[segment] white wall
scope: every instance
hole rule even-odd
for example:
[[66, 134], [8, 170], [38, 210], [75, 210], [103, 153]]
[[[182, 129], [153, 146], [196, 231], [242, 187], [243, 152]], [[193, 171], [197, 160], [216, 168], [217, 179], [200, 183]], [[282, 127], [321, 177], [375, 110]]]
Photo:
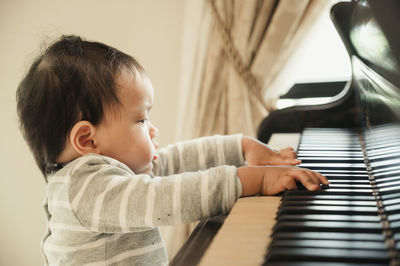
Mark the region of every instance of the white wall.
[[151, 116], [152, 122], [158, 126], [160, 132], [159, 141], [162, 147], [174, 140], [181, 55], [182, 22], [184, 7], [184, 0], [154, 0], [150, 1], [130, 0], [102, 1], [88, 0], [83, 1], [77, 0], [0, 0], [0, 90], [1, 146], [0, 161], [1, 172], [0, 183], [0, 265], [43, 265], [43, 260], [40, 251], [40, 242], [45, 230], [45, 217], [41, 207], [44, 194], [45, 184], [18, 130], [15, 103], [15, 90], [31, 59], [36, 56], [43, 41], [50, 41], [61, 34], [79, 34], [90, 40], [97, 40], [113, 46], [136, 57], [143, 65], [153, 82], [155, 89], [155, 103]]

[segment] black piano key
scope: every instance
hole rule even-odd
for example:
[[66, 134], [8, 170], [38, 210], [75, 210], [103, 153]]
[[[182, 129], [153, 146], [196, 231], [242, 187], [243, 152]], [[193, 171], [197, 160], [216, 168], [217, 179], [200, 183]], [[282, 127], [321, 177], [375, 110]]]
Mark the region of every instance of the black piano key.
[[305, 239], [328, 240], [335, 240], [358, 241], [375, 241], [382, 242], [386, 239], [382, 233], [371, 233], [361, 232], [363, 233], [349, 232], [345, 233], [341, 232], [320, 232], [304, 231], [302, 232], [273, 232], [272, 237], [275, 239]]
[[376, 187], [378, 188], [382, 188], [382, 189], [387, 187], [398, 186], [400, 185], [400, 179], [398, 180], [392, 181], [382, 182], [376, 183]]
[[391, 199], [385, 200], [382, 201], [384, 205], [385, 206], [396, 205], [400, 205], [400, 198], [395, 198]]
[[400, 213], [400, 205], [398, 204], [397, 205], [393, 205], [385, 206], [384, 208], [384, 212], [385, 210], [386, 214], [389, 214]]
[[315, 248], [323, 248], [344, 249], [348, 249], [369, 250], [385, 250], [386, 252], [387, 247], [384, 242], [368, 241], [363, 240], [361, 241], [332, 240], [303, 240], [292, 239], [288, 240], [273, 240], [271, 243], [271, 248], [302, 248], [306, 247]]
[[378, 156], [390, 154], [398, 154], [400, 151], [400, 146], [394, 147], [396, 146], [394, 146], [390, 147], [381, 149], [377, 150], [379, 149], [368, 150], [367, 148], [367, 153], [369, 158], [375, 158], [373, 157]]
[[381, 162], [389, 160], [395, 160], [400, 158], [400, 155], [398, 155], [400, 152], [400, 148], [394, 155], [393, 153], [389, 154], [374, 155], [368, 155], [368, 161], [373, 165], [374, 163]]
[[395, 175], [382, 177], [383, 176], [374, 176], [374, 181], [377, 183], [381, 183], [390, 182], [398, 180], [400, 180], [400, 171], [399, 173]]
[[355, 206], [286, 206], [278, 210], [278, 215], [285, 214], [333, 214], [356, 215], [377, 215], [378, 209], [377, 207], [367, 207], [361, 206], [363, 207]]
[[[262, 265], [269, 266], [321, 266], [322, 262], [310, 261], [307, 261], [303, 262], [270, 262], [266, 262]], [[358, 263], [340, 262], [325, 262], [324, 260], [323, 265], [326, 266], [361, 266], [359, 265], [366, 266], [387, 266], [387, 264], [385, 263], [361, 263], [363, 264]]]
[[331, 136], [343, 138], [354, 138], [358, 137], [358, 132], [352, 131], [345, 131], [345, 129], [339, 128], [341, 129], [333, 128], [335, 129], [327, 128], [309, 128], [311, 129], [306, 128], [303, 133], [302, 136], [304, 138], [311, 136], [314, 138], [319, 136], [322, 137], [327, 136]]
[[372, 171], [373, 175], [375, 176], [379, 176], [389, 174], [395, 171], [400, 171], [400, 165], [398, 166], [387, 165], [386, 167], [374, 168]]
[[346, 139], [341, 140], [340, 139], [341, 143], [330, 141], [326, 139], [324, 140], [315, 140], [317, 139], [311, 140], [305, 140], [303, 139], [299, 145], [299, 149], [305, 148], [312, 147], [318, 150], [324, 149], [328, 147], [329, 148], [340, 148], [346, 148], [350, 150], [355, 149], [361, 150], [361, 148], [360, 144], [353, 140], [344, 140]]
[[317, 171], [322, 174], [325, 175], [331, 175], [329, 174], [335, 175], [339, 174], [351, 176], [354, 175], [355, 177], [362, 176], [366, 176], [368, 179], [368, 173], [366, 169], [347, 169], [349, 170], [341, 169], [318, 169]]
[[366, 171], [366, 167], [365, 164], [361, 163], [312, 163], [302, 163], [298, 166], [300, 167], [317, 170], [318, 172], [319, 168], [321, 170], [346, 170], [350, 171], [355, 170], [362, 171]]
[[[335, 140], [331, 140], [327, 138], [323, 139], [308, 139], [302, 138], [299, 144], [299, 149], [302, 150], [301, 148], [307, 148], [311, 147], [316, 150], [329, 151], [336, 151], [334, 147], [340, 148], [339, 151], [343, 150], [344, 151], [352, 151], [354, 150], [358, 151], [362, 151], [362, 148], [359, 141], [360, 140], [348, 138], [346, 139], [341, 139], [339, 138]], [[332, 149], [328, 149], [326, 148], [334, 148]]]
[[350, 195], [339, 195], [317, 194], [312, 194], [312, 192], [308, 193], [300, 194], [299, 195], [297, 191], [286, 191], [283, 196], [283, 200], [309, 200], [313, 199], [318, 200], [343, 200], [350, 201], [354, 200], [367, 201], [372, 201], [376, 202], [375, 196], [371, 195], [354, 196]]
[[340, 157], [311, 157], [297, 156], [297, 160], [298, 159], [302, 161], [302, 164], [321, 163], [350, 163], [352, 164], [357, 163], [364, 163], [364, 158], [352, 157], [344, 157], [346, 156]]
[[286, 261], [300, 261], [339, 262], [346, 262], [369, 263], [384, 263], [388, 264], [390, 262], [390, 258], [387, 251], [377, 250], [365, 250], [343, 249], [335, 249], [313, 248], [278, 248], [276, 249], [271, 249], [267, 258], [270, 261], [277, 261], [281, 262]]
[[[306, 266], [314, 262], [318, 265], [329, 263], [351, 263], [382, 264], [387, 265], [390, 260], [382, 231], [381, 216], [378, 215], [377, 200], [381, 199], [385, 213], [398, 244], [396, 248], [400, 250], [400, 130], [400, 126], [397, 130], [398, 139], [382, 135], [378, 139], [376, 132], [384, 132], [385, 128], [381, 128], [377, 131], [368, 131], [365, 138], [368, 156], [366, 160], [372, 168], [367, 170], [359, 139], [358, 134], [350, 130], [334, 129], [307, 129], [303, 132], [297, 158], [303, 161], [299, 166], [319, 172], [327, 177], [331, 182], [329, 187], [316, 191], [302, 190], [301, 184], [299, 190], [283, 192], [282, 201], [277, 214], [277, 222], [272, 235], [273, 238], [267, 258], [269, 263], [295, 263], [304, 262]], [[374, 252], [381, 251], [383, 253], [368, 254], [367, 249]], [[278, 254], [283, 254], [280, 260], [276, 260]], [[326, 251], [321, 257], [318, 251]], [[338, 253], [341, 249], [345, 253]]]
[[[366, 184], [370, 186], [370, 181], [367, 179], [339, 179], [328, 177], [327, 177], [330, 182], [330, 185], [335, 184]], [[347, 176], [347, 178], [352, 178], [348, 176]]]
[[379, 191], [381, 195], [389, 194], [393, 193], [397, 193], [400, 192], [400, 187], [398, 184], [397, 186], [393, 186], [389, 187], [379, 188]]
[[317, 148], [322, 148], [328, 145], [333, 146], [331, 145], [338, 146], [346, 146], [344, 147], [355, 146], [360, 147], [360, 142], [358, 136], [352, 135], [353, 136], [333, 135], [323, 135], [319, 136], [314, 134], [315, 135], [306, 135], [303, 132], [302, 137], [299, 146], [316, 145], [319, 147]]
[[380, 195], [380, 198], [385, 201], [386, 200], [392, 199], [400, 197], [400, 193], [392, 193], [390, 194]]
[[393, 239], [397, 242], [400, 242], [400, 233], [394, 233], [393, 235]]
[[325, 135], [320, 136], [316, 135], [303, 135], [301, 139], [301, 144], [317, 143], [322, 145], [325, 143], [329, 144], [344, 145], [355, 145], [360, 144], [358, 137], [359, 136], [351, 135], [353, 136], [333, 135], [329, 136]]
[[[297, 156], [312, 157], [336, 157], [340, 156], [351, 157], [362, 158], [364, 157], [364, 153], [361, 151], [330, 151], [304, 150], [300, 150], [298, 151], [297, 152]], [[377, 156], [380, 155], [379, 153]]]
[[394, 221], [400, 221], [400, 214], [390, 214], [392, 215], [387, 215], [387, 220], [391, 222]]
[[356, 134], [349, 134], [341, 132], [339, 133], [313, 133], [303, 132], [302, 137], [302, 142], [318, 140], [328, 140], [332, 141], [336, 139], [336, 140], [345, 141], [352, 141], [357, 142], [358, 140], [358, 135]]
[[291, 214], [287, 214], [283, 215], [279, 215], [279, 221], [335, 221], [358, 222], [380, 222], [381, 219], [380, 216], [366, 215], [346, 215], [330, 214], [332, 215], [326, 214]]
[[303, 146], [310, 145], [316, 145], [321, 146], [323, 147], [327, 145], [334, 146], [344, 146], [348, 147], [355, 146], [359, 147], [360, 143], [357, 137], [343, 137], [337, 136], [333, 137], [336, 139], [333, 139], [326, 137], [319, 138], [315, 136], [313, 137], [303, 137], [301, 140], [300, 145], [305, 145]]
[[327, 193], [341, 195], [339, 194], [354, 195], [368, 195], [372, 194], [372, 189], [360, 189], [342, 188], [332, 188], [328, 187], [327, 189], [321, 190], [321, 193]]
[[294, 190], [290, 192], [294, 194], [292, 195], [342, 195], [361, 196], [371, 196], [372, 194], [372, 189], [360, 189], [356, 190], [346, 189], [326, 189], [322, 190], [313, 191], [303, 190]]
[[350, 137], [354, 138], [359, 136], [358, 135], [359, 133], [352, 130], [350, 130], [346, 128], [306, 128], [303, 133], [302, 136], [304, 138], [310, 136], [314, 137], [317, 136], [325, 136], [329, 135], [337, 137], [346, 138], [344, 137], [350, 138]]
[[[343, 183], [346, 181], [348, 181], [348, 183], [369, 183], [369, 181], [368, 177], [362, 176], [354, 176], [354, 177], [350, 175], [333, 175], [320, 173], [322, 174], [330, 181], [336, 181], [336, 183]], [[351, 178], [351, 180], [348, 179]]]
[[309, 138], [302, 138], [301, 143], [300, 141], [300, 146], [307, 146], [312, 145], [324, 147], [327, 146], [350, 147], [360, 147], [360, 143], [358, 139], [356, 138], [340, 138], [340, 136], [335, 136], [336, 139], [322, 138], [315, 138], [317, 137]]
[[281, 207], [292, 206], [310, 206], [321, 205], [342, 206], [372, 206], [376, 207], [376, 202], [374, 201], [359, 201], [355, 200], [351, 201], [339, 200], [292, 200], [284, 199], [286, 200], [282, 202]]
[[371, 185], [369, 183], [367, 184], [350, 184], [352, 183], [345, 184], [341, 184], [333, 182], [334, 183], [329, 184], [329, 188], [333, 189], [336, 188], [353, 189], [371, 189]]
[[393, 169], [387, 169], [387, 171], [379, 171], [377, 172], [373, 170], [372, 172], [374, 173], [374, 177], [379, 178], [391, 177], [395, 176], [399, 176], [400, 174], [400, 169], [396, 168], [391, 168]]
[[400, 232], [400, 221], [393, 221], [391, 222], [390, 223], [390, 229], [395, 232], [397, 233]]
[[382, 161], [370, 162], [371, 167], [376, 171], [383, 168], [384, 169], [386, 169], [388, 167], [392, 167], [394, 165], [400, 165], [400, 159], [398, 158], [396, 159], [384, 160]]
[[330, 140], [334, 139], [343, 140], [352, 140], [357, 141], [358, 139], [358, 134], [354, 134], [354, 132], [352, 132], [349, 134], [341, 132], [339, 133], [321, 132], [314, 132], [310, 133], [306, 131], [302, 133], [302, 141], [306, 141], [308, 140], [312, 141], [313, 140], [318, 139], [322, 140], [327, 139], [328, 135]]
[[303, 151], [336, 151], [353, 152], [360, 152], [361, 150], [360, 148], [356, 147], [328, 147], [310, 146], [307, 147], [303, 146], [299, 146], [299, 150], [300, 149]]
[[391, 148], [397, 144], [398, 145], [396, 142], [378, 142], [374, 143], [369, 143], [367, 146], [367, 150], [378, 150], [382, 149]]
[[366, 174], [357, 174], [339, 173], [325, 173], [322, 171], [317, 171], [319, 172], [325, 176], [329, 181], [336, 180], [347, 180], [350, 182], [359, 182], [364, 181], [365, 183], [369, 182], [369, 176]]
[[[356, 193], [358, 192], [365, 193], [363, 192], [372, 193], [372, 186], [369, 184], [344, 184], [332, 183], [328, 185], [324, 185], [322, 184], [320, 185], [321, 191], [325, 191], [327, 193], [337, 192], [344, 191], [349, 193]], [[297, 186], [299, 190], [306, 190], [305, 186], [301, 183], [297, 181]]]
[[380, 223], [366, 222], [347, 222], [325, 221], [279, 221], [278, 217], [278, 221], [272, 230], [279, 232], [284, 231], [304, 231], [327, 232], [352, 232], [365, 233], [363, 232], [377, 233], [382, 232], [382, 227]]

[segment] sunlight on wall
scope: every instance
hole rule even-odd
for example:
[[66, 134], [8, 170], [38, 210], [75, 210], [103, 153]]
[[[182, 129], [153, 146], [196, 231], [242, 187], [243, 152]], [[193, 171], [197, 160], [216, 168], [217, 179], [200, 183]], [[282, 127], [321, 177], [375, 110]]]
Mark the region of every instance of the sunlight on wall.
[[328, 7], [315, 22], [309, 33], [290, 59], [285, 67], [281, 72], [279, 76], [271, 85], [266, 94], [266, 98], [271, 99], [278, 95], [284, 94], [294, 83], [326, 81], [349, 80], [351, 76], [351, 68], [350, 61], [344, 46], [330, 18], [330, 7]]

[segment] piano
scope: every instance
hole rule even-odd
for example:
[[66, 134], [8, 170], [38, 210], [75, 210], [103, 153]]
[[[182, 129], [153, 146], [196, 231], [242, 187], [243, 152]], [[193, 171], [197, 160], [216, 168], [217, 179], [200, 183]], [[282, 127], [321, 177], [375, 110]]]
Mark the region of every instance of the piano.
[[279, 196], [244, 198], [240, 199], [227, 217], [219, 216], [201, 222], [172, 261], [172, 265], [400, 265], [400, 0], [360, 0], [335, 4], [331, 10], [331, 18], [346, 48], [352, 62], [352, 77], [350, 81], [318, 84], [301, 84], [296, 88], [325, 87], [333, 86], [338, 94], [328, 97], [316, 97], [312, 101], [299, 97], [281, 99], [281, 108], [273, 112], [260, 124], [258, 138], [267, 144], [277, 134], [296, 134], [300, 137], [297, 146], [298, 158], [302, 160], [301, 166], [323, 173], [331, 182], [329, 187], [313, 192], [300, 188], [294, 191], [286, 191]]

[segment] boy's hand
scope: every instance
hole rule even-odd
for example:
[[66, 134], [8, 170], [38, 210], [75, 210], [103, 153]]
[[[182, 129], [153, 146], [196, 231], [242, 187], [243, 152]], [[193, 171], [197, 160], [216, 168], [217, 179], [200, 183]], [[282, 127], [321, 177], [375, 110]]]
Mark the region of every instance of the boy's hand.
[[250, 137], [244, 136], [242, 139], [242, 145], [243, 155], [249, 166], [250, 165], [296, 165], [301, 163], [301, 161], [296, 159], [297, 155], [295, 151], [290, 147], [285, 148], [278, 151], [274, 150], [270, 148], [265, 144], [255, 139]]
[[242, 192], [243, 196], [248, 196], [260, 193], [263, 195], [273, 195], [285, 190], [293, 190], [297, 189], [296, 181], [300, 182], [309, 190], [314, 191], [320, 189], [321, 184], [328, 185], [329, 182], [326, 177], [317, 172], [306, 169], [293, 166], [244, 166], [237, 169], [237, 174], [242, 184]]
[[292, 166], [283, 167], [271, 166], [268, 170], [264, 171], [263, 182], [261, 193], [263, 195], [273, 195], [285, 190], [296, 190], [297, 186], [296, 182], [299, 182], [304, 185], [305, 188], [311, 191], [319, 190], [322, 184], [327, 186], [329, 183], [328, 179], [320, 173], [303, 168]]

